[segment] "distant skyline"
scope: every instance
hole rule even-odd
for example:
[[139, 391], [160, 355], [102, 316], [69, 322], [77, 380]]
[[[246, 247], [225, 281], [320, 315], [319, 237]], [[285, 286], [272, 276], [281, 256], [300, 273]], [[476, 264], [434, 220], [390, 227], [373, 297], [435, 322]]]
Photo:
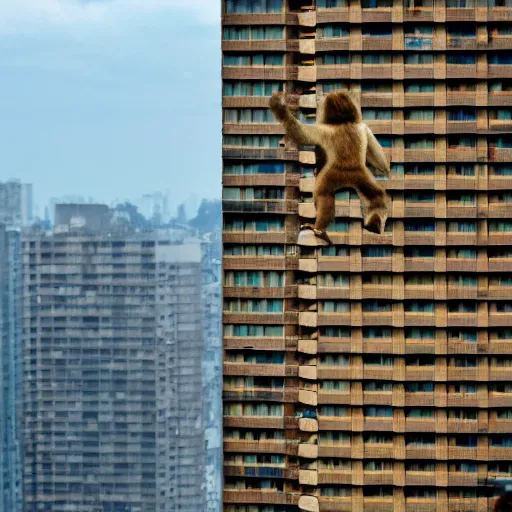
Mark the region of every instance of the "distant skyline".
[[168, 190], [171, 210], [193, 195], [199, 198], [221, 198], [221, 95], [220, 62], [220, 2], [201, 0], [186, 2], [175, 0], [120, 0], [102, 1], [18, 0], [8, 3], [0, 1], [0, 181], [13, 178], [34, 184], [34, 203], [42, 216], [52, 197], [79, 196], [108, 204], [114, 201], [134, 200], [144, 195]]

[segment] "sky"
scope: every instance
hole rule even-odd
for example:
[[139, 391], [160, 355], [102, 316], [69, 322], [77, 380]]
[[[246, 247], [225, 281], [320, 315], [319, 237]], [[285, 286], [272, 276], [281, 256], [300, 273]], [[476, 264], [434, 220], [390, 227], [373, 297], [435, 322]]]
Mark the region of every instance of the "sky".
[[51, 197], [72, 196], [93, 197], [96, 201], [111, 204], [117, 201], [132, 200], [144, 194], [168, 190], [172, 207], [191, 196], [211, 198], [220, 197], [221, 179], [221, 107], [220, 0], [0, 0], [0, 181], [16, 178], [33, 184], [35, 201], [40, 213]]

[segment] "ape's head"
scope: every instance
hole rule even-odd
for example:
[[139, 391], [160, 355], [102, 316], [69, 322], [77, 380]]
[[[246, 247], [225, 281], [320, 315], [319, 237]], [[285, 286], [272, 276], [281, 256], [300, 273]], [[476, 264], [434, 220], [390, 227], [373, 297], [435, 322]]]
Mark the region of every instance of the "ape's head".
[[362, 121], [360, 109], [347, 91], [337, 91], [327, 94], [324, 100], [322, 109], [321, 122], [325, 124], [357, 123]]

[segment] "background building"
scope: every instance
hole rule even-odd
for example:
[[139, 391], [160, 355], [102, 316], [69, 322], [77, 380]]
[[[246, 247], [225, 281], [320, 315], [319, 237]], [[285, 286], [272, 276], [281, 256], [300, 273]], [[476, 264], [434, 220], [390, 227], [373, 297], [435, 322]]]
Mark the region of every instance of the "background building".
[[[477, 486], [478, 477], [512, 474], [512, 329], [511, 279], [512, 261], [512, 110], [511, 5], [497, 0], [226, 0], [223, 7], [224, 209], [224, 500], [226, 512], [339, 511], [487, 510], [486, 493]], [[345, 190], [337, 194], [336, 220], [329, 229], [335, 248], [299, 251], [294, 244], [300, 222], [313, 219], [314, 148], [292, 146], [266, 106], [273, 90], [299, 93], [299, 120], [315, 123], [317, 103], [326, 92], [344, 87], [353, 91], [363, 107], [364, 120], [377, 135], [392, 162], [392, 177], [387, 184], [393, 205], [386, 233], [376, 236], [362, 230], [359, 199]]]
[[23, 332], [24, 378], [24, 511], [137, 512], [195, 511], [204, 509], [204, 436], [202, 422], [202, 394], [201, 361], [203, 350], [201, 315], [201, 253], [199, 241], [191, 240], [171, 243], [172, 235], [164, 230], [137, 232], [113, 211], [110, 222], [104, 205], [76, 205], [69, 215], [69, 204], [57, 209], [55, 218], [61, 222], [53, 232], [28, 231], [22, 242], [24, 277]]
[[0, 387], [0, 511], [21, 512], [22, 500], [21, 471], [22, 449], [21, 440], [22, 377], [21, 330], [22, 280], [22, 268], [20, 248], [20, 232], [18, 228], [8, 227], [0, 223]]
[[0, 222], [10, 226], [29, 226], [33, 219], [33, 207], [32, 184], [26, 184], [22, 183], [18, 180], [9, 180], [5, 182], [0, 182]]

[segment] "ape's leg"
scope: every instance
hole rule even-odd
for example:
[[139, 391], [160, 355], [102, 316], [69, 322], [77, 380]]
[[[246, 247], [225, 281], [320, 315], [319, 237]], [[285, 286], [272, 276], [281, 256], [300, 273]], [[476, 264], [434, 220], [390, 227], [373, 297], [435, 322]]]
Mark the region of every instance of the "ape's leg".
[[362, 202], [367, 208], [367, 212], [364, 221], [364, 228], [373, 233], [381, 234], [384, 230], [388, 212], [386, 201], [387, 195], [385, 191], [376, 180], [373, 175], [368, 169], [365, 168], [358, 173], [354, 181], [354, 186]]
[[317, 176], [313, 197], [316, 210], [316, 216], [315, 229], [322, 231], [326, 230], [327, 226], [331, 223], [335, 216], [335, 192], [342, 186], [341, 181], [341, 172], [331, 168], [329, 169], [323, 169], [321, 173]]

